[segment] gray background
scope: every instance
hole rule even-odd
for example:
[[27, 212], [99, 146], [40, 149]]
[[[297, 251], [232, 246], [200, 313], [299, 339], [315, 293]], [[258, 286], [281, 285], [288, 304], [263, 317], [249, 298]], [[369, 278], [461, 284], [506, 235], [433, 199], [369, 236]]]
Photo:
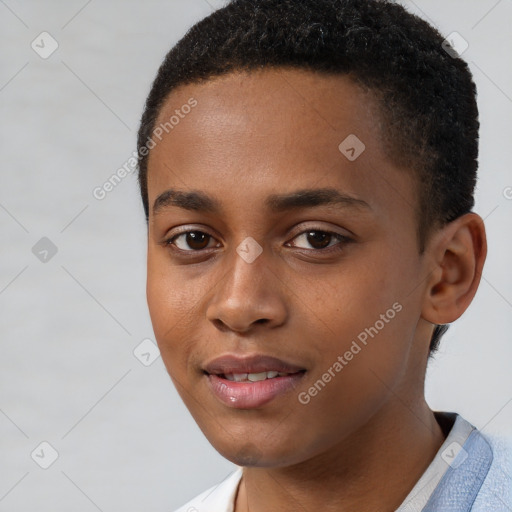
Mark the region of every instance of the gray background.
[[[2, 248], [0, 255], [0, 511], [169, 511], [223, 478], [234, 468], [210, 447], [180, 401], [159, 358], [146, 367], [132, 352], [145, 338], [154, 339], [145, 300], [145, 223], [133, 172], [100, 202], [91, 193], [128, 160], [135, 148], [136, 129], [149, 86], [165, 53], [192, 24], [222, 4], [211, 0], [135, 1], [32, 1], [0, 0], [1, 52], [0, 60], [1, 150], [0, 224]], [[512, 283], [511, 262], [512, 176], [510, 165], [512, 153], [512, 69], [510, 65], [512, 0], [416, 0], [409, 8], [437, 25], [445, 35], [457, 30], [470, 44], [463, 57], [470, 62], [478, 88], [482, 123], [480, 169], [476, 211], [486, 218], [490, 251], [478, 295], [466, 314], [450, 329], [428, 371], [427, 396], [432, 408], [457, 411], [486, 432], [508, 433], [512, 424], [511, 332]], [[30, 46], [43, 30], [49, 32], [60, 46], [48, 59], [42, 59]], [[31, 249], [44, 236], [57, 247], [57, 253], [41, 262]], [[38, 446], [43, 440], [51, 444], [60, 456], [47, 470], [38, 466], [52, 456], [48, 448]], [[49, 248], [42, 241], [35, 252]]]

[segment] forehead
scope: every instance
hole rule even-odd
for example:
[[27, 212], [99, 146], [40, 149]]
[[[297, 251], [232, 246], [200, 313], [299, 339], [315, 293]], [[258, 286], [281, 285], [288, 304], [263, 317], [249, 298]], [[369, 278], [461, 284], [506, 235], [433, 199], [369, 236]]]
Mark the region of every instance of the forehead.
[[[379, 207], [379, 201], [389, 202], [390, 192], [411, 208], [413, 202], [409, 175], [395, 168], [386, 156], [381, 139], [381, 122], [376, 102], [371, 94], [362, 90], [347, 76], [320, 74], [302, 70], [280, 68], [246, 72], [236, 72], [201, 83], [182, 86], [171, 93], [160, 113], [155, 127], [164, 126], [174, 116], [173, 128], [162, 134], [161, 141], [155, 138], [156, 146], [151, 150], [148, 163], [148, 186], [150, 206], [160, 192], [170, 188], [207, 190], [217, 197], [235, 196], [241, 202], [266, 197], [270, 193], [291, 191], [300, 188], [334, 186], [357, 197], [364, 196]], [[183, 107], [196, 103], [193, 109]]]
[[[201, 83], [182, 86], [171, 93], [159, 114], [156, 126], [163, 125], [172, 118], [194, 97], [198, 104], [191, 113], [190, 118], [199, 118], [200, 122], [193, 125], [193, 137], [197, 143], [210, 142], [213, 137], [224, 139], [228, 137], [244, 138], [246, 143], [249, 135], [256, 146], [263, 141], [268, 143], [277, 136], [279, 144], [290, 144], [282, 150], [292, 150], [297, 142], [308, 142], [307, 151], [318, 148], [314, 153], [324, 151], [323, 141], [328, 144], [352, 133], [358, 133], [367, 139], [372, 138], [372, 146], [379, 142], [380, 119], [376, 102], [371, 93], [365, 92], [347, 76], [321, 74], [304, 70], [284, 68], [269, 69], [253, 71], [237, 71]], [[182, 119], [171, 131], [186, 135], [191, 124]]]

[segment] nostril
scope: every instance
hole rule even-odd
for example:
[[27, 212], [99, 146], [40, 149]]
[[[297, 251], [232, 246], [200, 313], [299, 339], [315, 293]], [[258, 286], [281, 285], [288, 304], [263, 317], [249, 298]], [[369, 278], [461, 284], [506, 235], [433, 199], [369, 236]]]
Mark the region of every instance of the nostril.
[[230, 330], [229, 329], [228, 327], [222, 320], [218, 319], [215, 319], [211, 321], [213, 322], [213, 323], [217, 329], [222, 332], [226, 332]]

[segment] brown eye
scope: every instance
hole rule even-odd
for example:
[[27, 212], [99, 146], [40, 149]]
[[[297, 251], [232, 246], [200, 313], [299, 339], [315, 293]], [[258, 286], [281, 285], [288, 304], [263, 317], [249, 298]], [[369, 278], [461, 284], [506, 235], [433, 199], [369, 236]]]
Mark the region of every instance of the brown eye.
[[168, 244], [173, 244], [181, 250], [190, 252], [197, 251], [208, 248], [210, 242], [214, 240], [212, 236], [204, 232], [200, 231], [188, 231], [175, 236], [169, 240]]
[[291, 244], [292, 246], [297, 248], [321, 251], [324, 250], [339, 249], [341, 250], [346, 243], [351, 242], [350, 238], [338, 233], [321, 230], [315, 230], [311, 229], [301, 233], [294, 238]]
[[307, 233], [306, 238], [308, 242], [312, 247], [316, 249], [320, 249], [324, 248], [328, 246], [332, 238], [332, 234], [320, 231], [311, 231]]

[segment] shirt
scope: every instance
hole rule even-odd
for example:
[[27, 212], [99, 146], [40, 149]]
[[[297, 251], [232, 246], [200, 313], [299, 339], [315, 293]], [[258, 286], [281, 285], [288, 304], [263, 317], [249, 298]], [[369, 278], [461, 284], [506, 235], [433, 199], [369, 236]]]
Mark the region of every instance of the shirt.
[[[493, 436], [485, 435], [456, 413], [435, 412], [436, 418], [442, 428], [448, 435], [429, 466], [402, 503], [395, 512], [512, 512], [512, 465], [511, 458], [512, 448], [508, 442]], [[198, 496], [174, 512], [233, 512], [236, 496], [244, 468], [235, 466], [235, 470], [223, 481]]]

